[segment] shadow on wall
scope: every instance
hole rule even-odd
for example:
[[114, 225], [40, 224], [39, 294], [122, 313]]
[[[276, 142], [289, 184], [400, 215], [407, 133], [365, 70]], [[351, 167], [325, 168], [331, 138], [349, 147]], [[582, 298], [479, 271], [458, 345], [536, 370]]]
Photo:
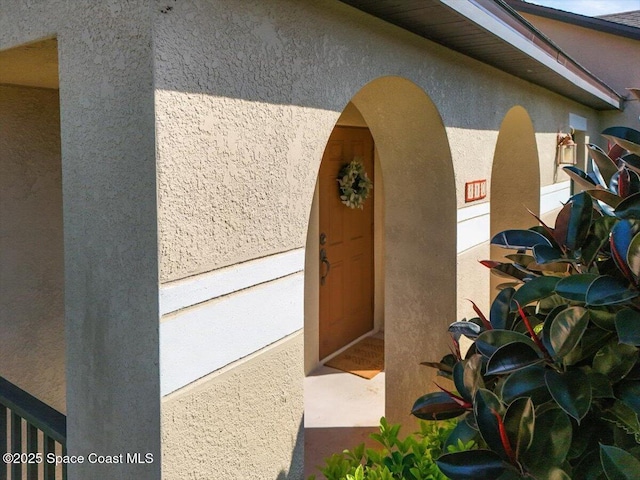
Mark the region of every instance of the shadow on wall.
[[276, 480], [302, 480], [304, 477], [304, 416], [299, 425], [295, 445], [292, 452], [291, 461], [288, 471], [289, 472], [281, 471], [276, 478]]

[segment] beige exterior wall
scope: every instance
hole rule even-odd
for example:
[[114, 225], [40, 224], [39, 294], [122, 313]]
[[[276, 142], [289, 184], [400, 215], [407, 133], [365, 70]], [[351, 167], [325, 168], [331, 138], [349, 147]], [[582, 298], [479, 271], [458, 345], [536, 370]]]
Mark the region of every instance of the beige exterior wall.
[[303, 428], [298, 399], [303, 395], [301, 382], [303, 339], [300, 331], [251, 357], [199, 381], [180, 391], [166, 397], [163, 406], [163, 432], [162, 436], [163, 466], [162, 478], [167, 480], [198, 479], [257, 479], [290, 480], [303, 478]]
[[0, 347], [0, 375], [62, 412], [66, 411], [65, 390], [64, 286], [61, 156], [60, 151], [60, 116], [57, 90], [0, 85], [0, 216]]
[[[156, 480], [160, 475], [160, 404], [158, 358], [158, 290], [154, 118], [150, 12], [152, 2], [145, 0], [102, 2], [49, 0], [34, 2], [3, 0], [0, 18], [0, 51], [44, 39], [58, 37], [59, 82], [64, 246], [64, 301], [66, 352], [66, 397], [68, 453], [76, 455], [140, 452], [153, 454], [156, 462], [148, 464], [69, 465], [69, 480], [129, 478]], [[25, 132], [17, 125], [17, 135], [31, 135], [33, 130]], [[1, 57], [0, 71], [4, 70], [6, 57]]]
[[[630, 101], [626, 102], [623, 114], [612, 112], [602, 112], [600, 130], [610, 126], [623, 125], [640, 130], [637, 119], [640, 114], [640, 103], [625, 89], [631, 87], [639, 88], [640, 82], [640, 41], [530, 14], [523, 13], [522, 16], [547, 35], [559, 46], [588, 70], [606, 83], [622, 96], [629, 96]], [[592, 140], [602, 146], [606, 146], [606, 142], [599, 135]]]
[[[597, 130], [598, 116], [592, 110], [408, 33], [337, 2], [249, 1], [209, 2], [194, 0], [177, 3], [170, 12], [154, 14], [154, 30], [161, 292], [219, 278], [262, 265], [274, 266], [277, 260], [316, 240], [312, 202], [318, 166], [329, 134], [346, 105], [352, 100], [370, 127], [378, 148], [386, 198], [384, 318], [391, 380], [393, 368], [406, 370], [387, 391], [396, 393], [387, 399], [388, 413], [395, 421], [412, 422], [406, 414], [417, 393], [431, 388], [429, 374], [416, 363], [447, 352], [446, 325], [461, 316], [473, 314], [464, 297], [488, 306], [488, 272], [475, 261], [488, 256], [487, 238], [472, 247], [456, 251], [455, 207], [464, 208], [464, 183], [485, 177], [489, 185], [497, 138], [504, 117], [511, 108], [520, 104], [532, 120], [539, 156], [540, 186], [556, 182], [555, 157], [556, 132], [567, 125], [570, 112], [586, 118], [590, 129]], [[181, 325], [183, 337], [193, 325], [215, 332], [215, 324], [231, 325], [222, 312], [238, 293], [215, 293], [167, 312], [161, 325], [161, 351], [171, 352]], [[172, 413], [204, 367], [193, 359], [193, 376], [174, 380], [163, 402], [162, 430], [165, 456], [185, 435], [187, 420]], [[267, 313], [269, 302], [237, 322], [255, 326], [254, 337], [264, 336], [263, 348], [274, 340], [261, 330], [281, 320]], [[313, 328], [304, 312], [318, 308], [309, 295], [295, 315], [300, 328], [305, 320], [305, 364], [313, 363]], [[240, 371], [234, 380], [270, 399], [276, 387]], [[264, 289], [286, 282], [279, 272], [258, 286], [245, 278], [243, 293], [249, 302]], [[307, 252], [307, 288], [313, 288], [315, 259], [312, 251]], [[278, 292], [270, 301], [305, 297], [303, 289]], [[226, 368], [233, 373], [235, 362], [211, 358], [211, 370]], [[229, 415], [225, 427], [243, 432], [243, 418]], [[200, 422], [216, 425], [218, 413], [197, 416]], [[397, 95], [406, 84], [415, 86], [416, 97]], [[235, 466], [246, 452], [237, 451], [224, 460]], [[258, 363], [262, 349], [238, 351], [237, 358], [254, 354]], [[184, 464], [171, 471], [188, 476], [190, 466]], [[301, 416], [302, 397], [289, 397]], [[402, 118], [415, 124], [417, 142]], [[304, 260], [289, 272], [304, 270]], [[289, 457], [271, 460], [286, 465]], [[421, 90], [425, 103], [415, 102]], [[203, 320], [193, 320], [199, 311]]]

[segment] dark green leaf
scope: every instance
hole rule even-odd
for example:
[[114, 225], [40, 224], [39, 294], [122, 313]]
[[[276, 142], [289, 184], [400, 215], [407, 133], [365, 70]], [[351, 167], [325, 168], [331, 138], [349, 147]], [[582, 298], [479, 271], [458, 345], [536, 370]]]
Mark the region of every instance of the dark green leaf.
[[514, 263], [519, 265], [525, 268], [530, 264], [535, 262], [534, 256], [523, 254], [509, 254], [504, 257], [510, 260]]
[[485, 389], [478, 389], [474, 398], [474, 413], [479, 431], [483, 439], [489, 448], [504, 458], [507, 458], [502, 442], [498, 422], [496, 415], [502, 416], [505, 410], [504, 406], [495, 394], [489, 390]]
[[516, 455], [516, 459], [529, 448], [533, 438], [535, 418], [533, 401], [529, 398], [518, 398], [509, 405], [504, 416], [504, 425], [511, 445]]
[[490, 322], [494, 329], [506, 329], [510, 327], [513, 317], [510, 313], [510, 306], [512, 298], [515, 293], [515, 289], [511, 288], [506, 288], [501, 290], [492, 303], [490, 310]]
[[601, 248], [608, 242], [611, 229], [617, 220], [615, 217], [605, 216], [593, 221], [593, 222], [588, 236], [584, 243], [582, 250], [582, 257], [585, 264], [590, 265], [596, 258]]
[[626, 256], [627, 265], [637, 281], [640, 276], [640, 232], [633, 237], [630, 243]]
[[640, 346], [640, 313], [635, 310], [626, 308], [617, 312], [615, 319], [615, 324], [620, 343], [635, 346]]
[[536, 245], [532, 248], [532, 252], [534, 257], [537, 264], [542, 265], [561, 261], [566, 260], [563, 256], [562, 251], [556, 248], [552, 247], [548, 245], [540, 244], [541, 245]]
[[607, 376], [614, 382], [618, 381], [626, 375], [633, 367], [638, 357], [638, 352], [637, 348], [629, 345], [620, 344], [614, 339], [605, 345], [594, 355], [593, 366], [594, 371], [601, 373]]
[[469, 451], [459, 452], [442, 455], [436, 462], [441, 471], [447, 476], [455, 480], [495, 480], [504, 472], [506, 465], [495, 452], [488, 450], [471, 450]]
[[473, 354], [464, 363], [464, 369], [462, 377], [462, 382], [465, 388], [469, 393], [469, 401], [471, 402], [474, 395], [478, 388], [484, 388], [484, 383], [482, 374], [483, 366], [483, 357], [479, 354]]
[[635, 415], [640, 415], [640, 381], [625, 381], [617, 384], [615, 394], [617, 398], [623, 402], [637, 414]]
[[581, 188], [588, 190], [593, 189], [596, 184], [588, 175], [581, 170], [576, 167], [572, 166], [566, 166], [562, 168], [568, 176]]
[[638, 480], [640, 473], [640, 461], [628, 452], [614, 446], [601, 445], [600, 450], [600, 456], [603, 468], [606, 475], [609, 480]]
[[619, 157], [626, 165], [630, 169], [636, 172], [636, 173], [640, 173], [640, 156], [630, 153]]
[[453, 430], [451, 432], [444, 444], [443, 451], [447, 451], [449, 445], [457, 446], [459, 439], [463, 444], [467, 444], [470, 441], [478, 439], [479, 433], [476, 429], [472, 428], [466, 420], [466, 417], [460, 419]]
[[605, 182], [605, 187], [609, 187], [609, 182], [612, 176], [616, 173], [618, 169], [616, 164], [598, 145], [588, 144], [589, 153], [593, 161], [595, 171], [596, 168]]
[[551, 408], [540, 413], [536, 410], [535, 429], [532, 444], [523, 456], [523, 462], [529, 470], [536, 474], [538, 478], [547, 478], [548, 473], [555, 468], [560, 468], [565, 460], [571, 444], [572, 434], [571, 422], [566, 414], [560, 408]]
[[552, 398], [546, 386], [544, 375], [545, 375], [545, 369], [539, 365], [535, 365], [530, 367], [517, 371], [507, 377], [501, 388], [501, 394], [502, 398], [505, 402], [509, 403], [520, 397], [529, 397], [537, 405], [547, 402]]
[[622, 401], [615, 401], [611, 407], [603, 412], [601, 418], [604, 420], [614, 424], [625, 431], [626, 433], [634, 435], [637, 443], [640, 443], [640, 423], [638, 420], [638, 416], [632, 408]]
[[535, 343], [531, 339], [531, 338], [521, 333], [509, 330], [502, 330], [495, 329], [491, 330], [488, 330], [479, 335], [475, 342], [478, 352], [488, 358], [491, 357], [498, 348], [509, 343], [516, 342], [520, 342], [525, 343], [533, 349], [536, 349]]
[[640, 193], [634, 193], [623, 200], [615, 209], [615, 214], [618, 218], [625, 219], [636, 219], [640, 218]]
[[459, 416], [467, 411], [455, 401], [445, 392], [435, 392], [429, 393], [417, 399], [412, 408], [411, 413], [418, 418], [425, 420], [442, 420]]
[[602, 136], [615, 143], [632, 153], [640, 154], [640, 132], [628, 127], [616, 126], [614, 127], [609, 127], [602, 132]]
[[591, 403], [591, 387], [588, 376], [580, 370], [571, 370], [562, 374], [552, 370], [548, 370], [545, 374], [545, 381], [550, 392], [553, 398], [562, 409], [579, 423], [589, 410]]
[[457, 340], [463, 335], [471, 339], [475, 339], [479, 334], [481, 330], [480, 326], [474, 323], [467, 321], [458, 321], [451, 324], [448, 329], [448, 332], [454, 336]]
[[571, 212], [568, 224], [566, 240], [566, 246], [572, 251], [580, 247], [586, 238], [590, 227], [593, 211], [593, 203], [592, 199], [588, 193], [583, 192], [573, 196], [570, 201], [571, 208]]
[[512, 299], [511, 306], [511, 311], [517, 311], [517, 302], [523, 307], [531, 303], [539, 300], [553, 294], [557, 283], [560, 279], [559, 277], [545, 276], [533, 278], [517, 290]]
[[528, 343], [522, 342], [513, 342], [502, 346], [496, 350], [490, 358], [487, 364], [486, 375], [495, 375], [513, 372], [544, 361], [540, 355], [539, 350], [532, 348]]
[[555, 292], [562, 297], [572, 301], [576, 301], [584, 303], [586, 302], [586, 294], [588, 289], [591, 284], [599, 275], [584, 273], [586, 274], [574, 274], [561, 279], [556, 285]]
[[550, 342], [557, 356], [562, 358], [570, 352], [580, 341], [589, 322], [589, 311], [582, 307], [574, 306], [561, 311], [555, 318], [552, 323], [550, 333]]
[[551, 246], [550, 242], [546, 237], [541, 234], [531, 230], [506, 230], [499, 233], [492, 238], [491, 244], [494, 245], [515, 250], [530, 249], [535, 245], [544, 244]]
[[588, 290], [586, 296], [586, 303], [589, 305], [600, 306], [624, 303], [638, 296], [638, 292], [630, 289], [616, 279], [610, 276], [600, 276], [593, 281]]
[[591, 371], [588, 374], [592, 389], [592, 398], [613, 398], [614, 396], [613, 390], [610, 381], [608, 377], [600, 373]]
[[498, 263], [491, 268], [491, 273], [504, 278], [515, 279], [523, 281], [527, 278], [534, 275], [531, 273], [525, 272], [510, 263]]
[[598, 308], [594, 307], [589, 309], [590, 313], [590, 318], [593, 323], [600, 328], [607, 331], [615, 332], [615, 312], [609, 310], [610, 307], [606, 307]]
[[625, 275], [625, 277], [630, 278], [630, 271], [627, 262], [627, 253], [633, 237], [634, 235], [634, 228], [632, 224], [629, 220], [621, 220], [615, 224], [611, 231], [610, 242], [611, 240], [612, 256], [618, 267]]

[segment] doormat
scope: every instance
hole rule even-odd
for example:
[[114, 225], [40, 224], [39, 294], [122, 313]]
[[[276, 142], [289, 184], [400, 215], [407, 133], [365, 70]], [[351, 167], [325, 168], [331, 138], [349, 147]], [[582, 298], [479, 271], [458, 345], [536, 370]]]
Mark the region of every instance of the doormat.
[[325, 363], [325, 365], [334, 368], [368, 379], [372, 378], [384, 369], [384, 340], [379, 338], [367, 337]]

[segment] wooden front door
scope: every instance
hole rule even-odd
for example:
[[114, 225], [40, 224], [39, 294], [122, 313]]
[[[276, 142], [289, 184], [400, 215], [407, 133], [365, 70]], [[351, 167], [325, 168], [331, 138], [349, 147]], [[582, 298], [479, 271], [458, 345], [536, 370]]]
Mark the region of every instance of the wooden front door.
[[374, 281], [373, 256], [373, 191], [365, 202], [363, 210], [350, 208], [343, 204], [339, 197], [338, 174], [343, 165], [357, 157], [361, 158], [368, 176], [373, 182], [374, 176], [374, 149], [373, 138], [367, 128], [345, 127], [335, 127], [324, 153], [319, 174], [320, 256], [320, 294], [319, 349], [320, 359], [324, 358], [360, 336], [373, 329], [373, 303]]

